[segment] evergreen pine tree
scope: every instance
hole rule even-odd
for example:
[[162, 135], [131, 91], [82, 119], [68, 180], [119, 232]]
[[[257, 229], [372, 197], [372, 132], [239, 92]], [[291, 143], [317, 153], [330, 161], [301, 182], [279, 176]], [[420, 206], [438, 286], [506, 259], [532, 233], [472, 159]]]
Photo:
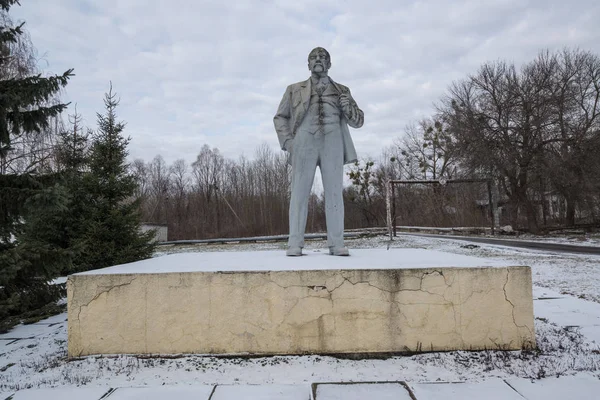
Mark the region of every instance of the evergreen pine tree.
[[56, 151], [56, 163], [61, 174], [70, 177], [73, 175], [81, 175], [87, 168], [89, 152], [89, 132], [84, 132], [82, 125], [82, 117], [79, 113], [78, 115], [76, 105], [74, 114], [69, 116], [70, 130], [65, 130], [59, 133], [59, 139]]
[[[7, 174], [6, 159], [12, 150], [11, 143], [13, 138], [23, 134], [39, 134], [48, 127], [49, 118], [59, 115], [68, 105], [60, 103], [49, 106], [49, 101], [65, 86], [73, 71], [69, 70], [62, 75], [43, 77], [39, 74], [25, 77], [0, 73], [0, 320], [43, 305], [57, 299], [59, 295], [57, 288], [49, 283], [70, 260], [69, 252], [57, 243], [57, 233], [60, 228], [60, 216], [64, 214], [68, 196], [62, 187], [56, 185], [56, 175], [23, 175]], [[20, 55], [15, 53], [15, 45], [23, 33], [23, 24], [15, 26], [3, 22], [0, 28], [0, 71], [10, 71], [9, 64]], [[12, 5], [18, 4], [18, 0], [0, 0], [0, 13], [7, 13]]]
[[[84, 132], [81, 122], [82, 118], [75, 107], [74, 115], [69, 115], [70, 129], [60, 132], [58, 141], [55, 151], [56, 164], [61, 178], [62, 183], [69, 193], [68, 204], [68, 211], [61, 222], [62, 228], [60, 242], [62, 247], [69, 249], [76, 259], [80, 256], [83, 250], [81, 246], [82, 241], [78, 240], [84, 233], [85, 220], [88, 203], [84, 182], [84, 177], [89, 169], [89, 132]], [[66, 275], [75, 271], [67, 268], [73, 265], [65, 265], [61, 275]]]
[[136, 183], [133, 175], [129, 173], [126, 161], [128, 144], [130, 139], [123, 136], [125, 124], [117, 121], [116, 108], [119, 103], [111, 88], [105, 96], [105, 113], [97, 115], [98, 129], [93, 138], [89, 158], [89, 173], [85, 173], [84, 184], [88, 204], [84, 224], [84, 235], [80, 238], [83, 252], [78, 262], [78, 269], [83, 270], [95, 269], [149, 258], [154, 250], [154, 246], [152, 242], [153, 232], [142, 233], [140, 229], [141, 215], [139, 211], [139, 201], [134, 198]]

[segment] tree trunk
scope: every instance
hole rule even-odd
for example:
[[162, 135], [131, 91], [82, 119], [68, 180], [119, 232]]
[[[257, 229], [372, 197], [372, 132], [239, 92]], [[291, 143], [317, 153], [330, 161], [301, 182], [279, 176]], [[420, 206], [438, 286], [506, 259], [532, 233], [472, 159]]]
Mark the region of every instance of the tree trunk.
[[574, 226], [575, 224], [575, 215], [576, 203], [575, 199], [569, 196], [570, 197], [566, 197], [566, 225], [569, 226]]
[[539, 233], [539, 227], [537, 219], [537, 211], [535, 206], [532, 202], [527, 199], [524, 199], [528, 228], [528, 232], [535, 234]]

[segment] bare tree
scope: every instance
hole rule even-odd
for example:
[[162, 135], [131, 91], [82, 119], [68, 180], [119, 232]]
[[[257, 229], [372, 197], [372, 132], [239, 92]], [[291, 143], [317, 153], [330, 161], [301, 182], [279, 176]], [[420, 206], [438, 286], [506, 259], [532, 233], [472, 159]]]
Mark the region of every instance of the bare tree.
[[170, 170], [171, 183], [170, 188], [170, 196], [172, 200], [172, 212], [170, 212], [171, 217], [168, 222], [171, 237], [176, 238], [184, 238], [187, 218], [188, 206], [188, 194], [190, 187], [189, 166], [183, 159], [178, 159], [171, 165]]
[[406, 173], [408, 179], [431, 179], [435, 180], [443, 178], [449, 179], [453, 178], [457, 171], [457, 158], [452, 135], [440, 117], [423, 119], [417, 124], [408, 124], [403, 137], [395, 142], [400, 154], [397, 159]]
[[547, 142], [547, 127], [551, 113], [549, 94], [543, 84], [550, 79], [552, 71], [545, 65], [526, 65], [519, 74], [514, 65], [499, 61], [491, 63], [484, 64], [476, 74], [464, 80], [452, 84], [446, 96], [442, 101], [441, 110], [455, 138], [462, 157], [473, 172], [489, 175], [494, 174], [498, 177], [511, 205], [513, 225], [517, 224], [518, 212], [521, 207], [525, 208], [529, 231], [538, 232], [537, 210], [529, 193], [531, 176], [535, 168], [535, 160]]
[[219, 232], [222, 224], [221, 217], [221, 208], [217, 201], [218, 190], [222, 182], [225, 160], [217, 148], [210, 149], [205, 143], [192, 166], [193, 185], [196, 199], [195, 202], [198, 207], [197, 224], [196, 228], [206, 232], [208, 229]]
[[150, 180], [150, 203], [154, 205], [148, 221], [160, 223], [166, 223], [168, 220], [168, 208], [167, 203], [169, 199], [170, 179], [170, 171], [161, 155], [157, 155], [147, 167], [148, 169]]
[[[588, 195], [593, 193], [595, 184], [598, 180], [598, 143], [600, 139], [600, 58], [590, 52], [566, 49], [552, 57], [554, 65], [552, 90], [554, 95], [554, 136], [558, 139], [547, 148], [543, 163], [546, 178], [550, 183], [566, 200], [566, 223], [574, 226], [577, 207], [581, 208], [586, 203], [595, 203]], [[587, 208], [591, 213], [595, 211], [593, 206]]]

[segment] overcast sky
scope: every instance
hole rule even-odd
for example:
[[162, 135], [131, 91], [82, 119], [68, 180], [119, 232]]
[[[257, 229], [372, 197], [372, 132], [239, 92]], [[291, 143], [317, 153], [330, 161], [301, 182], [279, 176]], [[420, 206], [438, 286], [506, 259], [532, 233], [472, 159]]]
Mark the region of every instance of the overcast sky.
[[401, 135], [406, 124], [432, 114], [434, 104], [451, 82], [475, 71], [485, 61], [503, 59], [519, 64], [533, 59], [542, 48], [578, 47], [600, 54], [600, 0], [459, 0], [415, 1], [393, 0], [194, 0], [21, 0], [22, 6], [14, 6], [11, 11], [12, 18], [24, 21], [41, 58], [39, 65], [44, 72], [61, 73], [73, 67], [76, 75], [69, 83], [64, 98], [76, 105], [88, 126], [96, 127], [96, 112], [103, 110], [103, 96], [111, 81], [120, 98], [119, 117], [127, 123], [126, 134], [131, 136], [130, 159], [141, 158], [148, 161], [160, 153], [169, 164], [180, 157], [192, 163], [203, 144], [219, 148], [224, 155], [234, 159], [243, 154], [251, 158], [258, 144], [265, 143], [279, 150], [272, 120], [286, 85], [308, 78], [307, 55], [312, 48], [320, 45], [330, 51], [332, 58], [331, 78], [350, 87], [355, 100], [365, 113], [365, 124], [360, 130], [350, 130], [360, 157], [378, 157], [382, 148]]

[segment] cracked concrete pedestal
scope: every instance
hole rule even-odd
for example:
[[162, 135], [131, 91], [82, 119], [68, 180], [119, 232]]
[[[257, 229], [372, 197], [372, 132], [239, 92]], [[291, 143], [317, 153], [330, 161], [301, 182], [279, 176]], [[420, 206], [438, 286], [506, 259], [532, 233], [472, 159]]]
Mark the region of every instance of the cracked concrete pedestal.
[[371, 353], [497, 349], [511, 350], [532, 348], [535, 344], [531, 274], [530, 267], [508, 265], [502, 262], [420, 249], [352, 250], [350, 258], [335, 257], [316, 251], [302, 257], [288, 258], [278, 251], [194, 253], [176, 254], [69, 276], [67, 284], [68, 298], [68, 353], [70, 357], [98, 354], [177, 354], [186, 353], [209, 354], [240, 354]]

